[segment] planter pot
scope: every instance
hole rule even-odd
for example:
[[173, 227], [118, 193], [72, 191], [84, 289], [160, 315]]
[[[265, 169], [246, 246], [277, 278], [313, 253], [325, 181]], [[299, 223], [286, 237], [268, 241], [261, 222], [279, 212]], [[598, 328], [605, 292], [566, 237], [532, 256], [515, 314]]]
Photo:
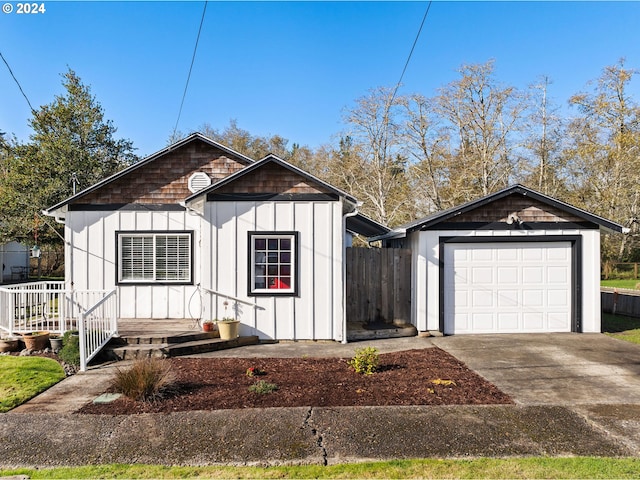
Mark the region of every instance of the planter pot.
[[203, 331], [206, 332], [210, 332], [214, 331], [214, 324], [211, 322], [207, 322], [203, 323]]
[[220, 338], [223, 340], [229, 340], [234, 339], [238, 337], [239, 326], [240, 322], [237, 320], [232, 321], [221, 321], [217, 323], [220, 334]]
[[6, 339], [1, 339], [0, 342], [0, 353], [11, 352], [13, 352], [18, 350], [19, 340], [16, 338], [8, 338]]
[[22, 339], [25, 344], [25, 348], [29, 350], [39, 351], [44, 350], [47, 346], [49, 342], [49, 332], [30, 332], [22, 335]]
[[52, 350], [57, 353], [62, 347], [62, 338], [60, 337], [50, 337], [49, 340], [51, 347]]

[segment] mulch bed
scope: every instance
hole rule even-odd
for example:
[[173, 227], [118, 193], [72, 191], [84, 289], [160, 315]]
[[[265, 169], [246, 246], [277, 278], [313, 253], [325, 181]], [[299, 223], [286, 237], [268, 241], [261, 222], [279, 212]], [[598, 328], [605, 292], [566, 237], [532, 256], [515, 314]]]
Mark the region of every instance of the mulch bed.
[[[162, 399], [154, 402], [138, 402], [122, 397], [108, 404], [86, 404], [77, 413], [96, 414], [168, 413], [179, 411], [277, 407], [312, 406], [316, 407], [349, 406], [498, 404], [513, 404], [510, 397], [499, 390], [492, 384], [466, 367], [463, 363], [437, 347], [381, 354], [378, 372], [371, 375], [356, 374], [347, 364], [348, 358], [169, 358], [176, 378], [175, 388]], [[248, 388], [260, 379], [278, 385], [278, 390], [272, 393], [264, 394], [250, 392]], [[264, 375], [249, 377], [245, 372], [252, 367], [264, 371]], [[442, 380], [454, 381], [450, 385]]]

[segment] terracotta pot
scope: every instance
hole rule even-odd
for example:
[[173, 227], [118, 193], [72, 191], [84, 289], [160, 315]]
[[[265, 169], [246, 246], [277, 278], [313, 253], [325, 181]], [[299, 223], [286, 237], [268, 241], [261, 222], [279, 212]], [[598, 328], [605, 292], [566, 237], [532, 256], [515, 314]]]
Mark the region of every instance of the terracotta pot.
[[29, 350], [39, 351], [44, 350], [47, 346], [49, 342], [49, 332], [30, 332], [22, 335], [22, 339], [25, 344], [25, 348]]
[[240, 322], [237, 320], [232, 321], [221, 321], [217, 323], [220, 334], [220, 338], [223, 340], [229, 340], [234, 339], [238, 337], [239, 327]]
[[214, 331], [214, 324], [211, 322], [204, 322], [203, 325], [203, 331], [206, 332], [210, 332]]

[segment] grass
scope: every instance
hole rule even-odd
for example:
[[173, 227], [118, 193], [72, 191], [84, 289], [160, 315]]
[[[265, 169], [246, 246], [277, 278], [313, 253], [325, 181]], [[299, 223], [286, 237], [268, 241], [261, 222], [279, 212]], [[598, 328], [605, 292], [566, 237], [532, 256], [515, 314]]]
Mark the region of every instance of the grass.
[[640, 319], [626, 316], [603, 313], [602, 316], [602, 330], [605, 334], [615, 338], [633, 343], [640, 344]]
[[32, 357], [0, 356], [0, 413], [5, 412], [21, 404], [65, 378], [64, 370], [57, 362], [48, 358]]
[[551, 479], [555, 478], [578, 479], [638, 478], [640, 458], [613, 458], [579, 457], [564, 458], [528, 457], [529, 458], [453, 460], [425, 459], [421, 460], [400, 460], [324, 466], [314, 465], [300, 466], [246, 467], [205, 466], [201, 467], [170, 467], [154, 465], [102, 465], [68, 468], [0, 470], [0, 476], [26, 475], [33, 479], [58, 478], [117, 478], [146, 479], [153, 478], [164, 479], [187, 478], [266, 478], [333, 478], [337, 479], [354, 478], [370, 479], [425, 478], [456, 478], [477, 479], [482, 478], [509, 479]]
[[632, 289], [638, 290], [637, 286], [640, 285], [640, 280], [636, 279], [611, 279], [607, 280], [601, 280], [601, 287], [607, 287], [625, 289]]

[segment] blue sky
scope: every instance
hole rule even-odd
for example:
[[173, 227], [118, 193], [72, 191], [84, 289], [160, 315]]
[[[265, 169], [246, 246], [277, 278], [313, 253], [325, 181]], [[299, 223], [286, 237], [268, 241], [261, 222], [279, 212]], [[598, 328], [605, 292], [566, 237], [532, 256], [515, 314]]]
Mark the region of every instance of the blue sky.
[[[333, 141], [343, 128], [343, 111], [374, 87], [396, 85], [427, 6], [425, 2], [209, 2], [190, 83], [178, 129], [186, 133], [206, 123], [221, 130], [233, 119], [254, 135], [278, 134], [294, 142], [314, 148]], [[61, 76], [70, 66], [90, 88], [118, 130], [117, 136], [131, 139], [142, 156], [164, 148], [175, 125], [203, 9], [204, 2], [123, 2], [45, 1], [45, 14], [16, 14], [17, 2], [0, 0], [13, 6], [13, 13], [0, 13], [0, 49], [35, 109], [62, 93]], [[482, 63], [495, 58], [497, 76], [502, 82], [524, 88], [546, 74], [554, 81], [549, 94], [562, 106], [572, 94], [588, 89], [587, 82], [597, 78], [604, 67], [625, 56], [627, 67], [640, 68], [640, 2], [458, 2], [434, 1], [398, 94], [418, 92], [426, 96], [436, 95], [437, 89], [457, 78], [456, 69], [465, 63]], [[4, 64], [0, 62], [0, 130], [28, 140], [30, 109]], [[638, 80], [633, 83], [633, 95], [640, 101]]]

